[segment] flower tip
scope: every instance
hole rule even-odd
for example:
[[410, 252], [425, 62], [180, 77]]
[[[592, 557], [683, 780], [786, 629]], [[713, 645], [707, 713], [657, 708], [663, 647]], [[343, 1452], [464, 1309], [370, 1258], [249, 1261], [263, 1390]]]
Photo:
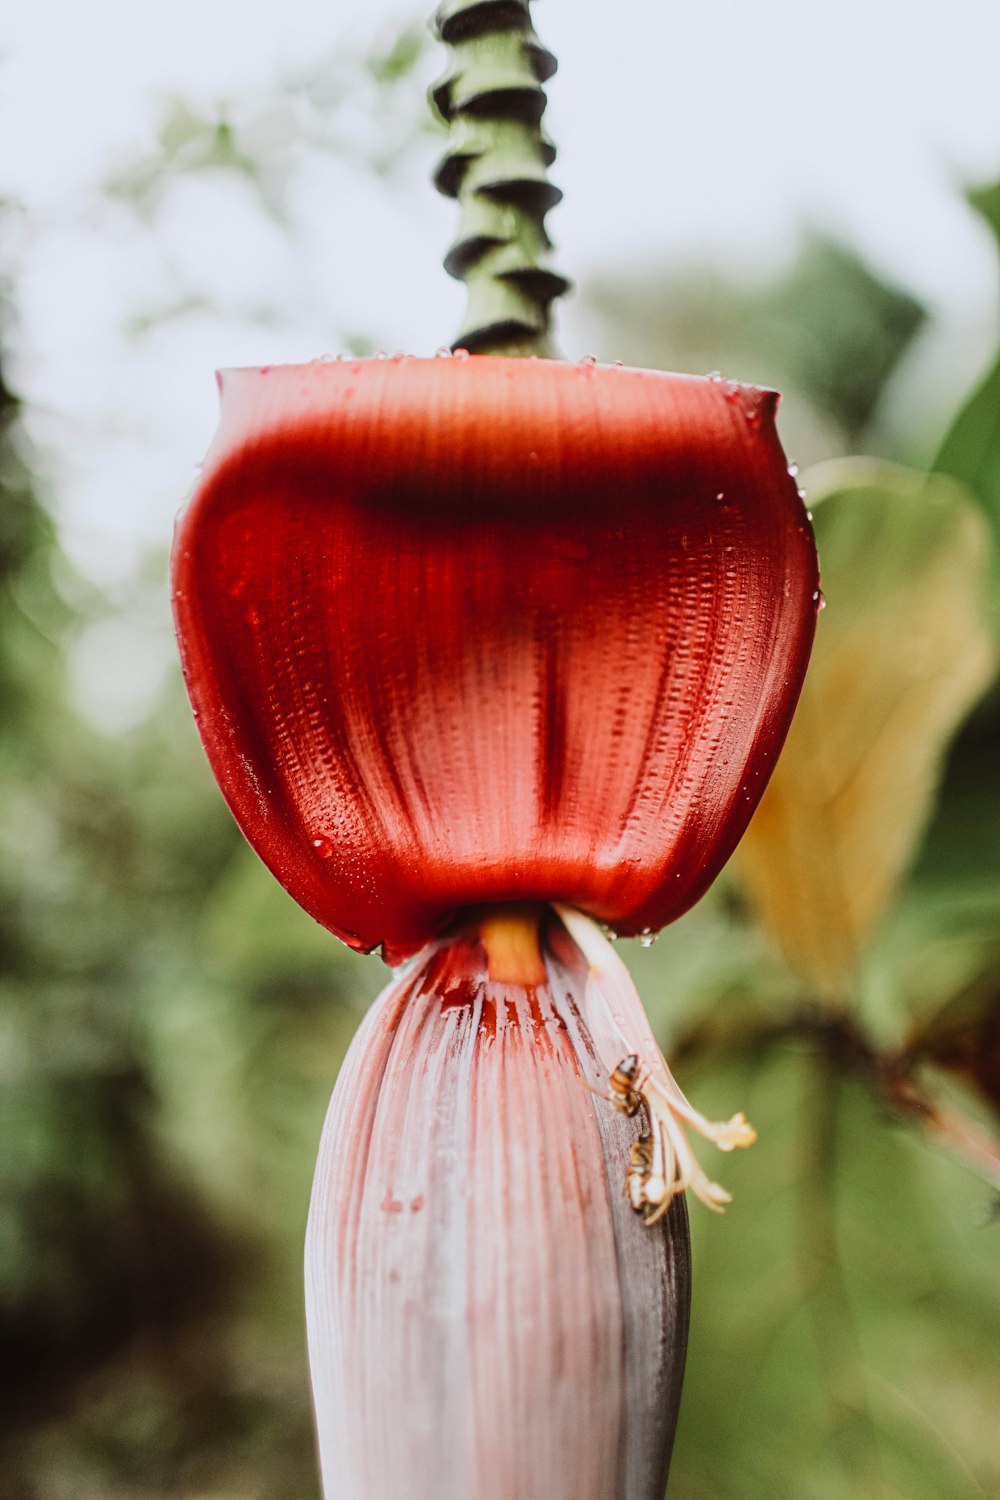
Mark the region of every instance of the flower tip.
[[747, 1120], [742, 1110], [736, 1114], [728, 1121], [718, 1127], [714, 1142], [722, 1152], [729, 1152], [735, 1149], [749, 1148], [757, 1141], [757, 1131]]

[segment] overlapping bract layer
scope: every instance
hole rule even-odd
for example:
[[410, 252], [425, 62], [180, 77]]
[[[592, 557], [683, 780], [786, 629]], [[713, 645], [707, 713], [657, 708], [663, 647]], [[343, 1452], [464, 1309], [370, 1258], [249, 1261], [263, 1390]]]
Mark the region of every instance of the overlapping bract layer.
[[538, 984], [493, 978], [474, 923], [449, 942], [435, 944], [385, 990], [362, 1025], [338, 1079], [319, 1153], [306, 1249], [307, 1320], [324, 1493], [332, 1500], [467, 1500], [471, 1497], [545, 1496], [547, 1500], [660, 1500], [665, 1486], [685, 1362], [690, 1286], [686, 1216], [680, 1199], [656, 1228], [647, 1230], [621, 1193], [623, 1164], [640, 1128], [587, 1091], [605, 1084], [582, 1006], [605, 1029], [615, 1023], [571, 943], [547, 948]]
[[804, 674], [814, 625], [817, 572], [811, 532], [774, 429], [774, 394], [720, 381], [548, 361], [453, 359], [327, 363], [230, 372], [224, 377], [222, 423], [197, 491], [180, 519], [174, 557], [175, 609], [189, 690], [215, 774], [247, 837], [294, 898], [347, 943], [397, 958], [415, 951], [466, 905], [522, 899], [567, 901], [627, 934], [660, 927], [687, 908], [708, 886], [743, 832], [778, 755]]

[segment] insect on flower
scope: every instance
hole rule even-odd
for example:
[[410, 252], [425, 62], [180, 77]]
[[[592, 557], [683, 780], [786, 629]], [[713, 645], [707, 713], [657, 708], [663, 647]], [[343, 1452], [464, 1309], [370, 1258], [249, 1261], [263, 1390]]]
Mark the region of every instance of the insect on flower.
[[643, 1212], [646, 1207], [648, 1183], [652, 1172], [653, 1156], [653, 1143], [651, 1134], [643, 1134], [632, 1144], [623, 1191], [634, 1211]]
[[593, 1090], [598, 1096], [607, 1100], [619, 1113], [631, 1118], [638, 1113], [643, 1103], [643, 1087], [649, 1076], [649, 1070], [641, 1066], [638, 1056], [633, 1053], [620, 1060], [610, 1075], [608, 1092]]

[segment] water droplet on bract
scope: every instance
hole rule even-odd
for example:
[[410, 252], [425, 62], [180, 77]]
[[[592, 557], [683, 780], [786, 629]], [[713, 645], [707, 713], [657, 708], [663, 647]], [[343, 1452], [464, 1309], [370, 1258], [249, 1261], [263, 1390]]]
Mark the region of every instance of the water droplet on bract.
[[439, 346], [435, 352], [435, 358], [444, 359], [452, 358], [452, 352], [449, 346]]
[[649, 949], [657, 942], [658, 934], [647, 930], [640, 935], [640, 946], [644, 949]]
[[580, 358], [578, 362], [580, 365], [587, 366], [592, 366], [596, 365], [598, 361], [596, 355], [589, 354]]
[[316, 853], [321, 858], [329, 858], [333, 852], [333, 846], [331, 841], [324, 836], [317, 836], [311, 840], [312, 847]]
[[721, 502], [724, 498], [724, 492], [718, 492], [715, 497], [717, 501]]
[[341, 356], [330, 353], [325, 353], [318, 357], [317, 362], [325, 364], [327, 363], [336, 362]]
[[761, 416], [759, 409], [755, 408], [751, 408], [746, 411], [746, 421], [751, 428], [757, 428], [760, 426]]
[[462, 348], [458, 348], [453, 351], [453, 358], [457, 360], [468, 360], [470, 357], [469, 350]]
[[[806, 516], [808, 521], [812, 522], [813, 518], [813, 514], [810, 510], [806, 510]], [[804, 498], [804, 490], [799, 492], [801, 498]]]
[[391, 363], [398, 364], [402, 363], [405, 358], [405, 354], [401, 351], [396, 351], [391, 357]]
[[615, 942], [618, 940], [618, 936], [617, 932], [607, 927], [605, 934], [609, 942]]
[[730, 402], [737, 402], [740, 398], [740, 389], [738, 385], [729, 383], [724, 392], [724, 399]]
[[614, 361], [613, 368], [620, 369], [624, 368], [624, 361], [618, 360]]
[[537, 465], [540, 461], [537, 451], [530, 451], [528, 455], [529, 462]]
[[787, 471], [790, 477], [796, 477], [799, 471], [799, 467], [797, 463], [793, 462], [788, 465]]
[[706, 378], [713, 383], [718, 383], [722, 381], [723, 377], [721, 371], [717, 370], [710, 371]]
[[817, 607], [819, 612], [826, 608], [827, 602], [821, 591]]
[[384, 360], [389, 358], [388, 352], [383, 349], [377, 349], [373, 357], [377, 360]]

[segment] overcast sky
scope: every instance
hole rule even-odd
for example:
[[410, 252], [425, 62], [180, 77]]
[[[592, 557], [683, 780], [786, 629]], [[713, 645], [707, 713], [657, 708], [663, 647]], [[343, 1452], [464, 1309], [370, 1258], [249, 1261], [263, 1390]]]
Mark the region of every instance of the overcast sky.
[[[462, 296], [438, 265], [455, 223], [454, 206], [437, 198], [424, 179], [435, 148], [429, 140], [408, 160], [409, 180], [381, 183], [334, 165], [299, 186], [295, 246], [244, 197], [207, 181], [192, 186], [151, 236], [127, 216], [98, 210], [96, 188], [114, 166], [151, 144], [165, 96], [240, 100], [336, 49], [345, 55], [424, 12], [397, 0], [168, 0], [21, 0], [0, 28], [0, 196], [17, 200], [25, 212], [6, 240], [21, 316], [14, 338], [15, 383], [32, 404], [31, 431], [49, 454], [54, 496], [74, 558], [104, 585], [125, 587], [141, 549], [162, 542], [215, 422], [214, 366], [308, 358], [326, 352], [345, 331], [367, 332], [387, 347], [428, 354], [453, 335]], [[1000, 0], [586, 0], [537, 0], [535, 27], [561, 63], [549, 90], [548, 127], [560, 149], [553, 175], [567, 196], [550, 220], [561, 268], [575, 278], [663, 255], [694, 253], [751, 269], [787, 252], [799, 222], [816, 221], [854, 240], [879, 268], [909, 285], [947, 322], [981, 325], [987, 349], [995, 310], [995, 254], [955, 187], [1000, 173]], [[123, 326], [194, 286], [219, 303], [219, 315], [176, 317], [148, 337], [127, 336]], [[114, 641], [98, 636], [81, 650], [80, 673], [103, 674]], [[570, 309], [563, 323], [567, 354], [584, 354]], [[104, 717], [125, 722], [137, 697], [126, 694]], [[132, 668], [134, 678], [148, 676], [133, 630]], [[151, 608], [150, 639], [163, 631], [159, 600]], [[431, 52], [424, 73], [432, 78], [441, 60]]]

